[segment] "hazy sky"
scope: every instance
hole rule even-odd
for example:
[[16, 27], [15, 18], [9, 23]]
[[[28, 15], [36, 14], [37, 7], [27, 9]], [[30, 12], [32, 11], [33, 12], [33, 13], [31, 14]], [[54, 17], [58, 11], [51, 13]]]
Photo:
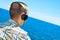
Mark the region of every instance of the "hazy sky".
[[3, 9], [9, 10], [9, 5], [10, 7], [11, 2], [16, 1], [22, 1], [26, 3], [29, 7], [29, 16], [33, 17], [34, 18], [48, 22], [58, 25], [60, 25], [60, 0], [1, 0], [0, 3], [0, 8], [4, 8]]

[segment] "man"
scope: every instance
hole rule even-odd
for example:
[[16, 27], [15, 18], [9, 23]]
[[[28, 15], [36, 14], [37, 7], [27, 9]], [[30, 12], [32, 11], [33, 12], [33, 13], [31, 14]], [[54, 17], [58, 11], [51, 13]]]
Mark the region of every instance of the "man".
[[9, 22], [5, 22], [4, 25], [0, 25], [0, 40], [31, 40], [26, 31], [25, 31], [19, 27], [19, 26], [23, 25], [26, 20], [28, 16], [27, 12], [28, 14], [28, 7], [25, 3], [21, 2], [13, 2], [11, 5], [10, 10], [10, 14], [11, 20]]

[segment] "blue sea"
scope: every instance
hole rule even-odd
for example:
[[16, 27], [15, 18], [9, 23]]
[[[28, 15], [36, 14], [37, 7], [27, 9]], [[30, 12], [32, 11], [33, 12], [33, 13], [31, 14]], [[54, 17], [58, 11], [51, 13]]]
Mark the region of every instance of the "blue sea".
[[[31, 38], [33, 40], [60, 40], [60, 26], [53, 24], [40, 20], [30, 17], [29, 16], [25, 23], [21, 28], [28, 32], [28, 34]], [[2, 23], [8, 21], [10, 19], [9, 10], [7, 10], [0, 8], [0, 23]]]

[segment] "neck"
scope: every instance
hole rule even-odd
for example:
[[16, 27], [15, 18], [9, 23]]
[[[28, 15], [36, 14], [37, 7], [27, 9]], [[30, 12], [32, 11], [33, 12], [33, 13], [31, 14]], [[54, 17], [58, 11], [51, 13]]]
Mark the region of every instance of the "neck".
[[19, 18], [16, 19], [16, 18], [13, 19], [19, 26], [23, 24], [24, 21]]
[[19, 25], [20, 25], [18, 21], [19, 21], [17, 17], [17, 19], [15, 18], [11, 19], [13, 20]]

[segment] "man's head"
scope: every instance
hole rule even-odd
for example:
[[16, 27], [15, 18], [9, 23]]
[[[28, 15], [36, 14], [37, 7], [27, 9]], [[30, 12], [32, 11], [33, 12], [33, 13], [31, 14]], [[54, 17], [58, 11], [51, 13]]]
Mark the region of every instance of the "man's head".
[[27, 15], [28, 11], [28, 7], [25, 3], [21, 2], [14, 2], [11, 4], [10, 11], [10, 15], [11, 19], [12, 19], [18, 23], [20, 25], [24, 23], [28, 16], [27, 17], [28, 13]]

